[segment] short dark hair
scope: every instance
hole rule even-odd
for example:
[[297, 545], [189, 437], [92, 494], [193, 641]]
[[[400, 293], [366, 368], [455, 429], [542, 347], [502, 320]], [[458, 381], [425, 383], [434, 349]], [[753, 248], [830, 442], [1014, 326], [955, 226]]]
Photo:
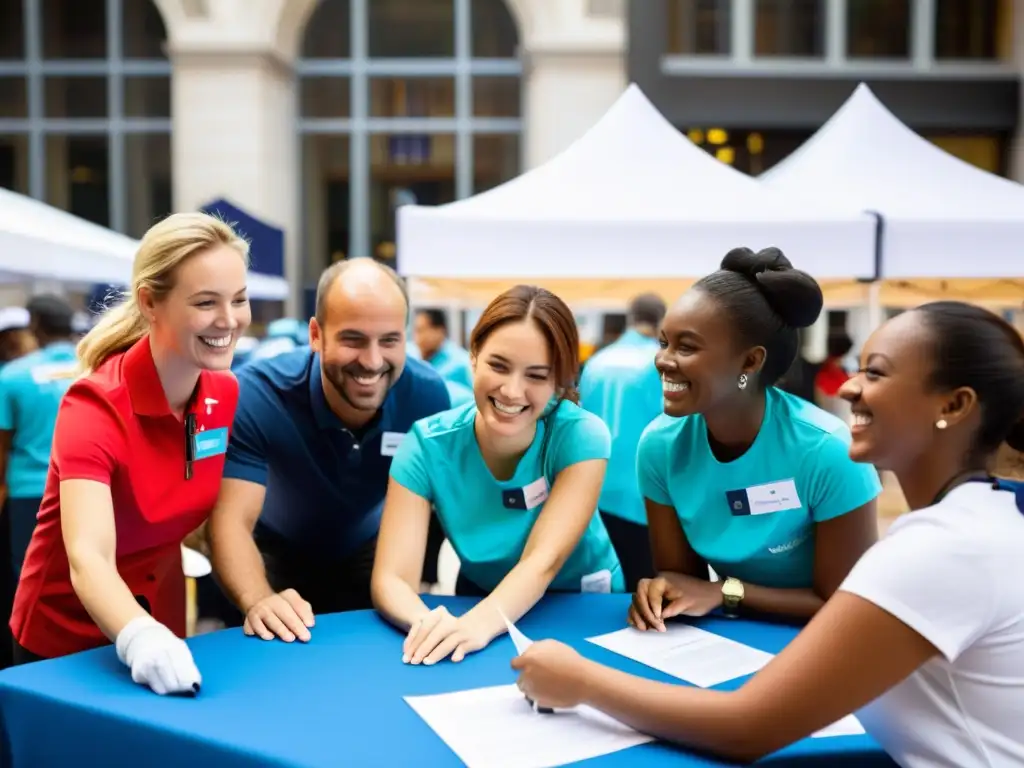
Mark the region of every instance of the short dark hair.
[[981, 423], [975, 438], [974, 459], [987, 458], [1005, 441], [1015, 451], [1024, 451], [1024, 341], [1014, 327], [987, 309], [960, 302], [944, 301], [925, 304], [911, 311], [920, 314], [931, 337], [932, 371], [929, 383], [934, 390], [951, 390], [967, 386], [976, 392], [981, 413]]
[[699, 280], [694, 287], [715, 300], [730, 319], [739, 344], [751, 347], [762, 346], [767, 352], [757, 381], [762, 388], [772, 386], [790, 368], [799, 350], [799, 335], [797, 329], [814, 325], [823, 308], [823, 296], [819, 285], [810, 275], [794, 268], [780, 249], [771, 246], [756, 253], [747, 248], [735, 248], [725, 256], [719, 270]]
[[431, 327], [442, 330], [447, 334], [448, 330], [447, 314], [444, 310], [436, 308], [424, 308], [417, 310], [417, 314], [426, 318]]
[[391, 268], [372, 259], [364, 257], [343, 260], [334, 263], [322, 272], [318, 282], [315, 303], [315, 318], [320, 326], [324, 326], [326, 310], [326, 298], [336, 280], [340, 279], [353, 264], [366, 260], [373, 264], [392, 280], [401, 291], [406, 305], [408, 319], [409, 299], [408, 291], [404, 280]]
[[63, 298], [54, 294], [44, 294], [35, 296], [29, 300], [26, 307], [35, 330], [51, 337], [67, 337], [74, 335], [74, 308]]
[[667, 309], [664, 300], [655, 293], [644, 293], [633, 298], [628, 309], [628, 317], [632, 325], [645, 324], [657, 329], [664, 319]]
[[853, 346], [853, 341], [847, 332], [843, 330], [834, 330], [829, 333], [827, 340], [827, 356], [831, 358], [841, 358], [846, 356], [851, 350]]

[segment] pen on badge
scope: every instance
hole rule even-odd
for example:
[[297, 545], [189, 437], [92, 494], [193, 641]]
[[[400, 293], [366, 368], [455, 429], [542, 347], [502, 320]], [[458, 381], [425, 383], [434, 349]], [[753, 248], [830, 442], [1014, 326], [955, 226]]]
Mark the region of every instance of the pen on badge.
[[195, 415], [192, 413], [187, 413], [185, 419], [185, 455], [186, 459], [185, 464], [185, 481], [191, 480], [192, 475], [192, 467], [195, 456], [194, 438], [196, 425]]

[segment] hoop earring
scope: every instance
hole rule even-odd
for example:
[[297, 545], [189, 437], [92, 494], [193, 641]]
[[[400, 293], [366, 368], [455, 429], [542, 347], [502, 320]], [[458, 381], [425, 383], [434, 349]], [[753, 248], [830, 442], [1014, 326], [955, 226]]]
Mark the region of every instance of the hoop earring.
[[946, 429], [949, 423], [944, 419], [939, 419], [935, 425], [937, 429], [942, 430]]
[[739, 376], [738, 380], [737, 385], [740, 390], [744, 390], [747, 386], [748, 382], [748, 375], [744, 373]]

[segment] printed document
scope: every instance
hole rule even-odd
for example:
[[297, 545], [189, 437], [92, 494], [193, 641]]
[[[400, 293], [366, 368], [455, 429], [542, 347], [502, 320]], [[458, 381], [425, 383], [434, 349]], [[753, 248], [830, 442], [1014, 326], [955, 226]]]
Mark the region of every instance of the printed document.
[[546, 715], [535, 712], [516, 685], [502, 685], [438, 695], [405, 697], [406, 701], [464, 763], [470, 768], [549, 768], [605, 755], [654, 740], [589, 707], [583, 706]]
[[666, 632], [648, 631], [642, 632], [631, 627], [596, 637], [588, 638], [590, 642], [655, 669], [701, 687], [710, 687], [720, 683], [757, 672], [772, 659], [773, 655], [695, 627], [682, 624], [668, 624]]

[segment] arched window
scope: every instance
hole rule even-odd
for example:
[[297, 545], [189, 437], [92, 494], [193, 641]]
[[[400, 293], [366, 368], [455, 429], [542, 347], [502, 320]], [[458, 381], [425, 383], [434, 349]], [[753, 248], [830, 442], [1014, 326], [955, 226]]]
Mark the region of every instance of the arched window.
[[322, 0], [307, 24], [298, 67], [300, 86], [300, 129], [303, 153], [302, 182], [307, 286], [313, 286], [319, 274], [331, 261], [350, 256], [373, 256], [387, 262], [394, 258], [395, 208], [406, 203], [437, 205], [466, 197], [506, 181], [519, 173], [521, 66], [518, 57], [518, 32], [504, 0]]
[[171, 209], [170, 146], [170, 65], [164, 52], [165, 28], [158, 10], [150, 0], [0, 0], [0, 186], [27, 194], [105, 226], [137, 237]]

